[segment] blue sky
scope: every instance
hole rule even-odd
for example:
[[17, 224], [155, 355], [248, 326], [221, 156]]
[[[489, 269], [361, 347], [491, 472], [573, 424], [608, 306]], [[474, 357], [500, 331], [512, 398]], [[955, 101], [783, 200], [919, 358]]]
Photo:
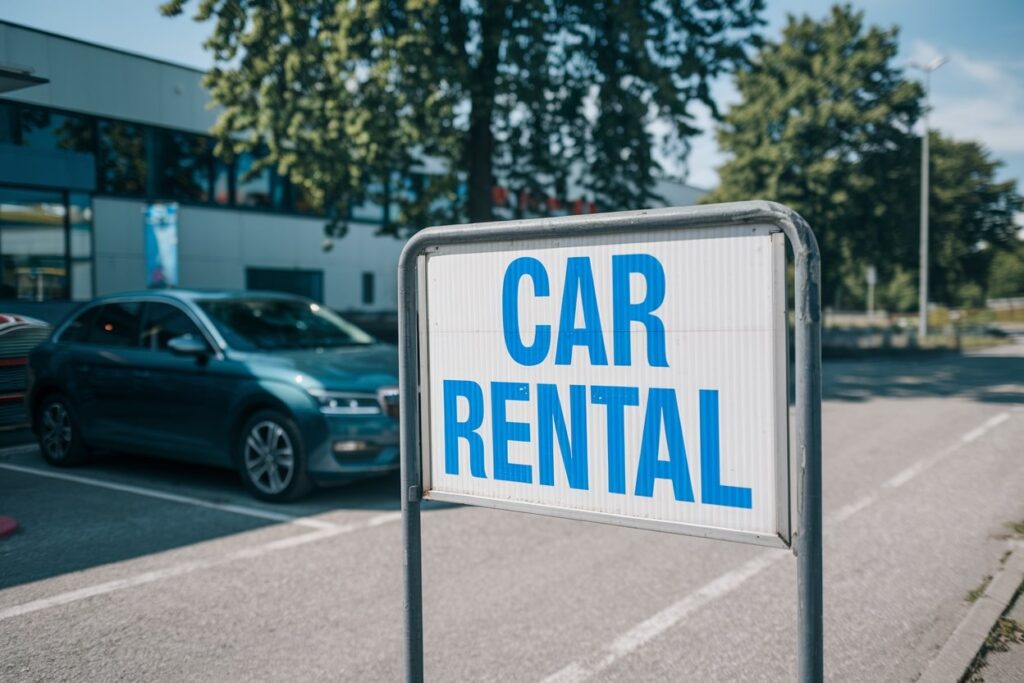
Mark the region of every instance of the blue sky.
[[[925, 60], [942, 53], [951, 61], [934, 74], [932, 82], [933, 127], [954, 138], [979, 140], [1007, 164], [1000, 173], [1001, 178], [1024, 178], [1024, 0], [855, 0], [853, 6], [864, 11], [868, 22], [883, 26], [900, 25], [900, 61]], [[90, 41], [201, 68], [211, 63], [201, 44], [211, 27], [184, 18], [166, 19], [158, 15], [156, 0], [104, 0], [95, 3], [76, 0], [1, 0], [0, 18]], [[715, 167], [723, 161], [711, 134], [709, 117], [703, 112], [699, 121], [709, 130], [694, 142], [688, 165], [690, 183], [708, 188], [716, 183]], [[777, 40], [789, 14], [823, 17], [832, 3], [821, 0], [768, 0], [766, 37]], [[715, 86], [715, 94], [726, 106], [738, 98], [729, 78]]]

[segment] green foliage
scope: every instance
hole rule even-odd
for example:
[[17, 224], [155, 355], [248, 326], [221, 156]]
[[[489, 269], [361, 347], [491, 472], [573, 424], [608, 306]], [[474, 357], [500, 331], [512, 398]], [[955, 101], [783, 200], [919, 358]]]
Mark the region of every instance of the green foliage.
[[999, 250], [994, 254], [988, 276], [988, 297], [993, 298], [1024, 297], [1024, 242], [1017, 241], [1012, 248]]
[[897, 29], [864, 28], [862, 14], [847, 7], [834, 7], [824, 21], [790, 17], [780, 43], [767, 43], [736, 79], [743, 102], [730, 109], [718, 131], [719, 144], [731, 157], [719, 171], [721, 183], [705, 202], [763, 198], [783, 202], [800, 212], [815, 229], [822, 253], [824, 304], [836, 305], [851, 285], [863, 281], [865, 265], [876, 264], [882, 284], [894, 275], [893, 265], [909, 261], [913, 248], [912, 197], [906, 190], [906, 171], [913, 162], [913, 125], [920, 113], [921, 88], [905, 79], [892, 64], [897, 52]]
[[885, 281], [878, 292], [878, 307], [882, 310], [902, 313], [916, 310], [918, 303], [918, 288], [916, 272], [911, 272], [898, 267], [892, 269], [890, 277]]
[[[714, 108], [708, 82], [745, 61], [747, 45], [756, 45], [763, 0], [364, 0], [198, 0], [197, 20], [215, 23], [206, 45], [216, 60], [205, 81], [223, 112], [215, 127], [222, 153], [264, 152], [260, 166], [272, 165], [302, 188], [315, 205], [333, 209], [329, 232], [343, 231], [347, 204], [366, 198], [371, 181], [380, 185], [373, 198], [400, 206], [396, 230], [442, 221], [491, 218], [491, 188], [496, 181], [514, 191], [566, 199], [569, 186], [588, 191], [603, 210], [647, 205], [654, 197], [656, 145], [670, 153], [685, 154], [687, 138], [696, 133], [690, 107], [697, 100]], [[420, 192], [405, 192], [401, 180], [426, 163], [435, 171]], [[160, 9], [168, 16], [180, 15], [189, 0], [169, 0]], [[656, 140], [650, 126], [657, 119], [668, 134]]]
[[[841, 308], [864, 305], [864, 271], [869, 263], [878, 267], [880, 306], [897, 311], [915, 310], [919, 260], [920, 180], [921, 141], [912, 128], [922, 111], [922, 90], [892, 65], [897, 53], [897, 30], [863, 26], [863, 14], [846, 6], [835, 6], [823, 21], [790, 17], [780, 43], [767, 43], [736, 79], [743, 101], [728, 112], [718, 132], [719, 145], [732, 157], [720, 168], [721, 185], [703, 201], [729, 201], [759, 197], [787, 203], [801, 213], [815, 229], [823, 255], [823, 303]], [[994, 248], [1012, 241], [1014, 212], [1022, 208], [1015, 182], [995, 182], [998, 164], [980, 144], [950, 139], [931, 133], [930, 246], [930, 301], [955, 305], [975, 304], [983, 298]]]
[[[997, 250], [1006, 248], [1016, 243], [1014, 214], [1022, 208], [1022, 198], [1017, 194], [1015, 181], [995, 182], [995, 174], [1001, 163], [992, 159], [988, 151], [976, 142], [955, 141], [933, 132], [930, 137], [931, 153], [930, 207], [929, 211], [931, 252], [930, 300], [957, 306], [983, 305], [992, 260]], [[919, 179], [913, 185], [920, 190]]]

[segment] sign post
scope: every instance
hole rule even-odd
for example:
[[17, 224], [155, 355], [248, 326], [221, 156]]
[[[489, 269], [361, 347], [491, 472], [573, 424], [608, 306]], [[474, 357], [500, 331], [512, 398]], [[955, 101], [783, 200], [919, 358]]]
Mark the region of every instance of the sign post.
[[[406, 587], [406, 679], [423, 680], [420, 503], [425, 498], [793, 549], [798, 554], [800, 681], [822, 680], [820, 268], [816, 242], [808, 225], [790, 209], [766, 201], [430, 228], [413, 236], [398, 264], [403, 528]], [[784, 241], [788, 238], [795, 256], [795, 432], [789, 435]], [[791, 529], [790, 467], [797, 472], [797, 531]]]

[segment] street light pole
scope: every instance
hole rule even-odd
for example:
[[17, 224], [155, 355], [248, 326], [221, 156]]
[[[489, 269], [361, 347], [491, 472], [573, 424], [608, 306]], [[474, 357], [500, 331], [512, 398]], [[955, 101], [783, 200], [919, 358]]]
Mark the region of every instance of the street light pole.
[[922, 136], [920, 213], [920, 255], [919, 278], [919, 313], [918, 336], [920, 340], [927, 337], [928, 311], [929, 231], [929, 141], [930, 80], [931, 73], [949, 61], [940, 55], [926, 64], [911, 63], [911, 66], [922, 71], [925, 76], [925, 103], [923, 115], [924, 130]]

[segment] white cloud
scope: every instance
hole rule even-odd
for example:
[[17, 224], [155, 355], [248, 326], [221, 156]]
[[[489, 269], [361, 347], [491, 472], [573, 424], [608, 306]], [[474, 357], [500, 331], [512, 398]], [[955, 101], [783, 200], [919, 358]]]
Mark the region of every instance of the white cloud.
[[[949, 51], [949, 64], [932, 76], [932, 106], [931, 125], [952, 137], [977, 140], [997, 154], [1024, 152], [1024, 80], [1019, 62], [1000, 62], [973, 57], [961, 51]], [[938, 48], [924, 41], [914, 41], [910, 51], [910, 61], [921, 63], [929, 61], [943, 53]]]

